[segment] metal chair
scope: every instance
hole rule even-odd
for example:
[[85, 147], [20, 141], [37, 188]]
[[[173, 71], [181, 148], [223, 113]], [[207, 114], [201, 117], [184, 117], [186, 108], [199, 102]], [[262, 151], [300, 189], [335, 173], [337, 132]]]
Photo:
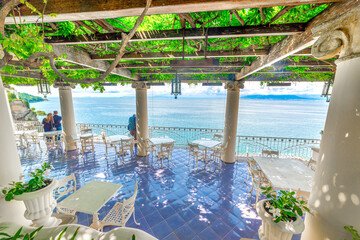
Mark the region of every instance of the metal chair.
[[125, 199], [121, 202], [117, 202], [113, 207], [101, 221], [100, 219], [100, 227], [101, 231], [103, 231], [103, 227], [108, 225], [125, 227], [125, 226], [132, 214], [133, 216], [134, 221], [137, 225], [141, 225], [140, 224], [136, 222], [135, 215], [135, 202], [137, 194], [138, 186], [137, 181], [135, 184], [135, 188], [134, 193], [130, 198], [126, 199]]
[[213, 152], [210, 156], [215, 159], [214, 160], [214, 161], [218, 160], [219, 166], [219, 168], [221, 168], [221, 164], [222, 158], [224, 154], [224, 146], [222, 145], [218, 146], [215, 146], [213, 150]]
[[260, 193], [260, 187], [269, 186], [270, 184], [269, 180], [266, 177], [261, 170], [257, 165], [257, 164], [253, 159], [249, 158], [248, 157], [247, 163], [248, 161], [249, 171], [252, 177], [252, 186], [250, 192], [250, 194], [252, 194], [255, 185], [256, 191], [256, 202], [257, 204], [258, 200]]
[[172, 165], [175, 166], [173, 162], [172, 161], [172, 154], [174, 146], [174, 143], [163, 143], [160, 145], [160, 149], [157, 154], [158, 158], [157, 160], [161, 160], [161, 169], [163, 166], [163, 162], [165, 158], [171, 161]]
[[279, 155], [279, 151], [266, 150], [262, 150], [262, 156], [265, 157], [277, 157], [278, 159]]
[[123, 139], [120, 141], [119, 150], [117, 153], [117, 156], [122, 156], [122, 160], [124, 164], [124, 157], [127, 153], [129, 151], [131, 155], [132, 158], [133, 156], [133, 139], [131, 138], [129, 139]]
[[[75, 175], [73, 174], [70, 175], [58, 181], [58, 185], [57, 188], [54, 189], [54, 196], [56, 201], [58, 202], [63, 199], [63, 197], [67, 195], [72, 192], [75, 193], [76, 191], [76, 182]], [[65, 208], [59, 207], [57, 205], [56, 209], [57, 213], [67, 214], [71, 215], [75, 215], [76, 211]]]
[[155, 155], [156, 157], [157, 151], [156, 146], [152, 144], [150, 144], [150, 140], [148, 139], [145, 140], [141, 139], [141, 140], [145, 142], [145, 144], [146, 152], [150, 154], [147, 154], [146, 156], [146, 160], [148, 163], [148, 157], [151, 153], [152, 159]]
[[102, 130], [101, 135], [102, 135], [102, 139], [105, 145], [106, 149], [106, 157], [108, 154], [108, 148], [114, 148], [115, 150], [115, 154], [117, 151], [117, 149], [116, 144], [111, 143], [110, 139], [108, 138], [110, 137], [106, 137], [106, 134], [104, 130]]
[[189, 152], [189, 158], [187, 166], [188, 164], [189, 166], [191, 156], [193, 157], [195, 162], [196, 162], [196, 170], [198, 166], [198, 160], [202, 158], [203, 156], [204, 158], [204, 154], [203, 152], [199, 147], [197, 144], [193, 144], [188, 142]]
[[29, 151], [30, 145], [38, 145], [40, 151], [42, 152], [42, 150], [41, 146], [38, 132], [37, 131], [30, 134], [24, 134], [24, 138], [26, 139], [28, 149]]

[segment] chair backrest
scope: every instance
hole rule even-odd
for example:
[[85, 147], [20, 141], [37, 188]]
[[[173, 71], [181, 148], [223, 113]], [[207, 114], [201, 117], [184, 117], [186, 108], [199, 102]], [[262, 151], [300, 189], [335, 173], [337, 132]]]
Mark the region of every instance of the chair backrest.
[[138, 183], [136, 182], [135, 181], [135, 186], [134, 193], [130, 198], [126, 199], [123, 200], [121, 214], [122, 212], [122, 219], [127, 221], [127, 219], [132, 215], [130, 214], [134, 211], [134, 207], [136, 199], [138, 187]]
[[57, 201], [64, 196], [73, 191], [74, 193], [76, 190], [76, 181], [75, 176], [76, 175], [72, 174], [66, 177], [65, 177], [58, 181], [58, 185], [57, 188], [54, 189], [54, 196]]
[[81, 129], [81, 134], [88, 133], [92, 133], [92, 129]]
[[108, 142], [107, 139], [106, 134], [104, 130], [102, 130], [101, 134], [103, 142], [106, 144]]
[[219, 141], [223, 139], [223, 135], [219, 134], [214, 134], [214, 139]]
[[120, 144], [121, 142], [121, 147], [124, 147], [122, 148], [127, 147], [131, 147], [133, 144], [133, 139], [131, 138], [129, 139], [121, 139]]
[[174, 146], [174, 145], [173, 141], [172, 143], [162, 143], [161, 146], [161, 151], [172, 151]]
[[265, 157], [279, 157], [279, 151], [266, 150], [262, 150], [262, 156]]
[[199, 149], [199, 146], [197, 144], [189, 143], [188, 141], [189, 151], [195, 151]]

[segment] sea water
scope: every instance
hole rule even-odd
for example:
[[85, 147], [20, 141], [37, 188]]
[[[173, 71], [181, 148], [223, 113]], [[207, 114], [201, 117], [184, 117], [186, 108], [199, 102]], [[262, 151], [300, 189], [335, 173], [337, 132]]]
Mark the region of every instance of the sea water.
[[[264, 98], [240, 98], [238, 124], [238, 135], [255, 136], [280, 137], [309, 138], [320, 139], [320, 132], [324, 127], [328, 106], [324, 99], [286, 99], [278, 98], [274, 99]], [[226, 101], [226, 96], [214, 98], [180, 98], [176, 99], [170, 98], [154, 97], [148, 96], [148, 110], [149, 126], [185, 127], [198, 128], [213, 128], [222, 129], [224, 124]], [[77, 97], [73, 98], [76, 122], [81, 123], [94, 123], [127, 125], [129, 117], [135, 113], [135, 97], [121, 97], [117, 98], [113, 97]], [[34, 103], [30, 106], [48, 113], [56, 110], [60, 111], [60, 107], [59, 98], [50, 96], [49, 101]]]

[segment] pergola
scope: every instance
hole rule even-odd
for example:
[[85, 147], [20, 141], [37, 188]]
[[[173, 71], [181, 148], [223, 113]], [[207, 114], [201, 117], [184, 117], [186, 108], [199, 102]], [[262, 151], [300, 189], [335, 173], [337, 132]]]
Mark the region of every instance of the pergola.
[[[72, 98], [72, 89], [76, 83], [103, 88], [100, 83], [117, 82], [131, 83], [136, 92], [137, 139], [148, 139], [147, 91], [152, 83], [166, 82], [178, 76], [182, 82], [204, 82], [225, 83], [227, 97], [223, 144], [225, 148], [224, 162], [234, 164], [240, 90], [246, 81], [280, 82], [303, 81], [333, 81], [334, 85], [320, 149], [320, 157], [310, 201], [314, 214], [306, 216], [306, 229], [301, 239], [342, 239], [345, 225], [357, 225], [360, 221], [360, 178], [359, 151], [360, 137], [359, 118], [360, 96], [357, 92], [360, 87], [360, 46], [360, 3], [356, 0], [339, 1], [329, 0], [295, 0], [271, 1], [185, 0], [153, 1], [143, 22], [132, 38], [124, 41], [124, 35], [129, 34], [137, 16], [141, 15], [146, 2], [109, 0], [105, 2], [91, 0], [84, 3], [80, 0], [67, 1], [59, 0], [49, 0], [45, 8], [42, 0], [35, 0], [30, 3], [37, 9], [44, 9], [43, 30], [44, 41], [52, 46], [52, 53], [60, 58], [53, 65], [64, 75], [60, 78], [53, 68], [39, 68], [39, 64], [26, 64], [15, 58], [7, 61], [7, 65], [16, 71], [1, 71], [5, 84], [36, 83], [38, 79], [46, 79], [59, 89], [60, 100], [67, 151], [76, 148], [71, 136], [77, 133]], [[21, 168], [13, 133], [12, 121], [4, 89], [1, 83], [0, 110], [1, 114], [0, 159], [0, 185], [18, 178]], [[5, 19], [5, 33], [10, 33], [14, 27], [13, 23], [32, 25], [39, 23], [39, 17], [24, 6], [20, 6], [14, 17], [0, 15], [0, 19]], [[20, 219], [22, 212], [16, 203], [5, 203], [0, 199], [1, 220]], [[106, 72], [110, 73], [100, 81], [82, 80], [86, 76], [98, 76]], [[138, 156], [148, 155], [140, 141]], [[123, 49], [123, 54], [118, 61], [113, 61]], [[51, 17], [50, 13], [56, 13], [57, 17]]]

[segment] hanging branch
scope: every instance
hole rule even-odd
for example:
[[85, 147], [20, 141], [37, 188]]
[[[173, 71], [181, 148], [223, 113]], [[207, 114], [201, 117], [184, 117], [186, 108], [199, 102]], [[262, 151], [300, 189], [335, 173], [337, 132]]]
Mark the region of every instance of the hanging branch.
[[[49, 59], [50, 63], [51, 69], [65, 81], [75, 83], [79, 83], [90, 84], [105, 80], [106, 76], [108, 76], [115, 68], [119, 61], [125, 53], [125, 48], [131, 39], [134, 35], [137, 29], [142, 22], [147, 12], [150, 7], [152, 0], [147, 0], [146, 5], [142, 13], [138, 18], [132, 29], [127, 33], [129, 34], [121, 33], [122, 39], [120, 48], [116, 57], [108, 69], [97, 78], [85, 78], [79, 81], [79, 79], [73, 79], [68, 77], [59, 71], [55, 65], [55, 59], [58, 57], [53, 53], [38, 52], [33, 54], [25, 60], [18, 60], [24, 65], [29, 64], [36, 61], [41, 57]], [[5, 36], [4, 28], [5, 24], [5, 18], [13, 8], [20, 4], [20, 0], [10, 0], [1, 8], [0, 15], [0, 32], [2, 36]], [[12, 58], [12, 56], [1, 46], [5, 54], [4, 58], [0, 60], [0, 70], [7, 65]]]
[[245, 24], [245, 22], [241, 17], [237, 11], [238, 10], [231, 10], [231, 14], [234, 14], [236, 18], [241, 24], [243, 27]]
[[262, 19], [261, 24], [265, 24], [264, 23], [266, 19], [266, 17], [263, 11], [263, 8], [259, 8], [259, 9], [261, 16]]
[[271, 23], [275, 22], [276, 20], [280, 18], [294, 7], [290, 6], [288, 6], [284, 8], [273, 17], [270, 22]]

